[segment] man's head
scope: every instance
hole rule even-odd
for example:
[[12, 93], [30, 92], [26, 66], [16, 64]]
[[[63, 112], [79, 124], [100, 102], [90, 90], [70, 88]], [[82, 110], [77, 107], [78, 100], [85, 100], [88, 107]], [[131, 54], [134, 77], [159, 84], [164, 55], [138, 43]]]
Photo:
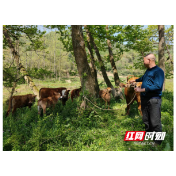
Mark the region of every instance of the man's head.
[[156, 65], [155, 62], [156, 58], [155, 58], [154, 54], [150, 53], [151, 54], [146, 54], [148, 55], [144, 56], [144, 64], [146, 68], [151, 68], [155, 66]]

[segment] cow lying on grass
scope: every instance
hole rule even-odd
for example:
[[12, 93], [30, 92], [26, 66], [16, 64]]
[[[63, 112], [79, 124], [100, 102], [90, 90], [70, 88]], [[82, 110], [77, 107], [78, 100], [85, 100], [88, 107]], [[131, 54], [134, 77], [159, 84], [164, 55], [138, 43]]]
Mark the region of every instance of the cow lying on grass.
[[80, 92], [82, 88], [81, 86], [79, 89], [73, 89], [71, 92], [71, 99], [73, 103], [73, 98], [79, 97]]
[[12, 109], [12, 115], [16, 110], [18, 108], [20, 108], [28, 106], [31, 110], [31, 107], [35, 101], [35, 99], [36, 95], [30, 94], [26, 94], [28, 95], [24, 95], [12, 96], [9, 100], [9, 105], [8, 110], [6, 114], [7, 117]]
[[62, 97], [60, 93], [54, 92], [53, 91], [53, 96], [45, 98], [43, 98], [38, 100], [38, 112], [39, 116], [42, 108], [43, 109], [43, 113], [46, 114], [46, 109], [47, 107], [51, 107], [52, 106], [54, 110], [54, 108], [57, 102], [61, 99], [62, 99]]
[[67, 100], [68, 100], [68, 95], [70, 90], [67, 90], [67, 88], [63, 87], [59, 88], [41, 88], [39, 92], [39, 96], [41, 99], [44, 98], [50, 97], [54, 95], [54, 92], [60, 93], [62, 97], [62, 104], [65, 105]]
[[112, 90], [109, 86], [107, 89], [101, 90], [99, 92], [99, 97], [105, 101], [106, 107], [107, 105], [108, 102], [108, 110], [109, 108], [111, 96], [111, 90]]

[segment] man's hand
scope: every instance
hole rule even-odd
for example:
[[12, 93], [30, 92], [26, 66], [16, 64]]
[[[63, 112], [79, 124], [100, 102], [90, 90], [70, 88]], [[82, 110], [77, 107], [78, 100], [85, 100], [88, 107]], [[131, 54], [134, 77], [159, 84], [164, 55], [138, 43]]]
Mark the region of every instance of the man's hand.
[[145, 88], [142, 89], [138, 87], [133, 89], [136, 91], [134, 92], [145, 92]]

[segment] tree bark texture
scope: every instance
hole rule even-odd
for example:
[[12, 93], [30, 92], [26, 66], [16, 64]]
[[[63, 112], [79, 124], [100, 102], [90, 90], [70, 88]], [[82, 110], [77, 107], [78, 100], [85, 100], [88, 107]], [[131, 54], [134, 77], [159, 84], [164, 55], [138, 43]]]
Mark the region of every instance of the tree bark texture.
[[94, 86], [95, 84], [95, 78], [93, 78], [91, 72], [87, 59], [87, 57], [85, 49], [85, 45], [82, 33], [82, 26], [80, 25], [72, 25], [72, 41], [74, 53], [75, 59], [77, 66], [78, 71], [80, 78], [82, 87], [84, 92], [84, 87], [85, 85], [85, 89], [89, 91], [90, 94], [97, 97], [99, 92], [96, 91]]
[[87, 25], [84, 25], [85, 28], [87, 33], [87, 42], [88, 40], [87, 45], [88, 51], [90, 55], [91, 63], [91, 67], [90, 67], [92, 75], [95, 80], [95, 85], [94, 86], [96, 90], [96, 92], [99, 92], [100, 91], [98, 83], [97, 75], [97, 71], [95, 65], [95, 60], [93, 55], [92, 46], [91, 46], [89, 33], [87, 27]]
[[9, 35], [5, 27], [3, 27], [3, 33], [8, 43], [9, 47], [10, 48], [12, 53], [14, 57], [14, 59], [20, 72], [22, 75], [23, 76], [24, 76], [25, 81], [26, 81], [31, 89], [36, 96], [37, 94], [37, 99], [39, 99], [39, 92], [38, 88], [37, 88], [32, 80], [29, 76], [24, 67], [20, 62], [19, 64], [19, 55], [17, 51], [15, 49], [13, 45]]
[[[158, 25], [159, 38], [159, 42], [158, 55], [158, 65], [164, 72], [165, 74], [165, 66], [164, 51], [165, 42], [164, 35], [164, 25]], [[165, 90], [165, 82], [164, 80], [163, 86], [163, 90]]]

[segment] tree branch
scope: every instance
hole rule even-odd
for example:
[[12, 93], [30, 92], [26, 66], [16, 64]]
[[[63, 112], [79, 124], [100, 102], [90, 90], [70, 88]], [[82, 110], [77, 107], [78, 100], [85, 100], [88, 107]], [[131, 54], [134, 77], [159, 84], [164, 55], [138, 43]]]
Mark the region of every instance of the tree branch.
[[20, 40], [19, 39], [16, 35], [11, 33], [12, 32], [8, 31], [10, 30], [5, 27], [2, 28], [5, 28], [16, 40]]

